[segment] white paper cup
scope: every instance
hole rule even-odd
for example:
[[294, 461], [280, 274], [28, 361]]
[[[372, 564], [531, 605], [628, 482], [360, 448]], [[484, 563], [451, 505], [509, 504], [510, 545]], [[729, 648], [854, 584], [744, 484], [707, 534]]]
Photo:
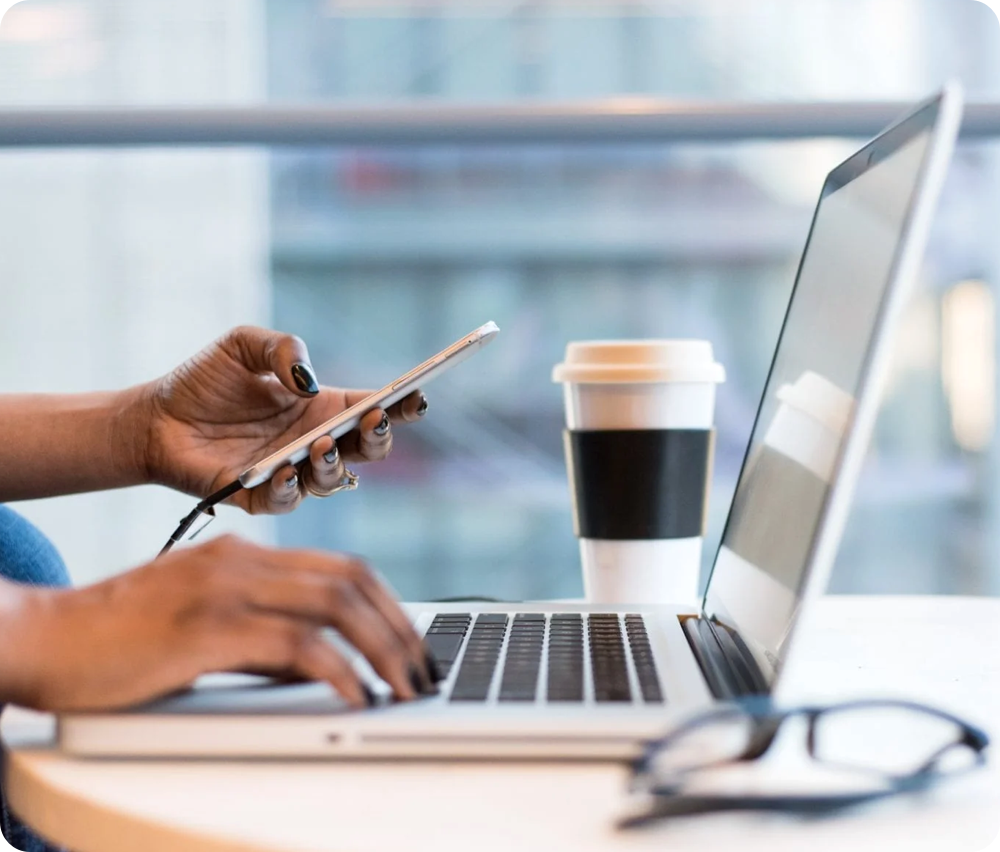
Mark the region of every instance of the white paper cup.
[[713, 420], [716, 385], [725, 380], [722, 365], [715, 363], [710, 342], [697, 340], [579, 341], [568, 345], [564, 362], [554, 367], [553, 380], [563, 384], [567, 427], [565, 435], [575, 529], [580, 541], [584, 585], [588, 601], [607, 604], [696, 603], [703, 536], [714, 446]]

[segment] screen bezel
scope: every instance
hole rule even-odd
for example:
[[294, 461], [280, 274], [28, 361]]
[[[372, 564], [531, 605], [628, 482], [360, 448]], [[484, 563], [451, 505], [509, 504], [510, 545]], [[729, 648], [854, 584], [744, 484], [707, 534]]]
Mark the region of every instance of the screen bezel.
[[[948, 84], [941, 93], [921, 104], [828, 173], [814, 212], [762, 393], [736, 485], [742, 483], [766, 399], [766, 390], [771, 381], [817, 223], [820, 208], [827, 197], [868, 172], [920, 134], [931, 134], [903, 222], [899, 240], [859, 374], [855, 411], [844, 434], [809, 549], [777, 667], [761, 666], [771, 692], [776, 689], [787, 654], [791, 635], [799, 621], [805, 601], [823, 592], [832, 566], [879, 403], [879, 383], [884, 377], [888, 351], [886, 331], [901, 309], [903, 285], [916, 276], [931, 217], [951, 154], [961, 117], [961, 91], [957, 84]], [[701, 614], [738, 632], [736, 623], [717, 594], [711, 590], [719, 556], [733, 519], [733, 501], [730, 506], [702, 600]]]

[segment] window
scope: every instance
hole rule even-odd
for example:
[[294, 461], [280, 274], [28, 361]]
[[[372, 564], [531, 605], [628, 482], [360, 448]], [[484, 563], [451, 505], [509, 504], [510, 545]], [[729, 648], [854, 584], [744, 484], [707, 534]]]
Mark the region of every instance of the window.
[[[706, 561], [718, 538], [816, 196], [826, 171], [855, 146], [852, 140], [700, 143], [624, 139], [598, 144], [521, 144], [364, 147], [0, 150], [0, 281], [6, 307], [0, 344], [5, 390], [78, 390], [137, 382], [163, 372], [236, 322], [269, 323], [305, 338], [322, 381], [376, 386], [490, 318], [504, 329], [495, 346], [428, 388], [427, 421], [398, 432], [390, 461], [362, 469], [359, 491], [306, 505], [273, 523], [227, 511], [216, 525], [260, 538], [364, 553], [410, 599], [468, 594], [516, 598], [578, 595], [581, 589], [560, 440], [562, 399], [548, 376], [568, 339], [622, 336], [699, 336], [711, 339], [729, 375], [719, 394], [717, 455]], [[997, 100], [997, 24], [986, 7], [971, 0], [851, 0], [738, 2], [526, 3], [476, 7], [456, 3], [212, 2], [25, 0], [0, 25], [0, 95], [4, 109], [53, 104], [83, 106], [473, 104], [552, 104], [632, 96], [755, 102], [814, 100], [917, 100], [949, 75], [961, 75], [972, 100]], [[1000, 261], [995, 245], [998, 162], [995, 142], [969, 141], [960, 145], [913, 304], [896, 345], [896, 364], [832, 583], [834, 591], [979, 592], [1000, 590], [1000, 534], [995, 435], [995, 297]], [[189, 499], [150, 488], [128, 493], [67, 498], [22, 506], [61, 546], [80, 582], [151, 557]]]

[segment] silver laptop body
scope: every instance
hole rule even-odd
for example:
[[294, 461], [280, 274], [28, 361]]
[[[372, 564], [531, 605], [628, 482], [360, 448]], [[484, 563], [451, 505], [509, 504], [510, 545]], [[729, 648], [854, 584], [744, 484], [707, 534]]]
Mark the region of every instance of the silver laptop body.
[[[411, 604], [407, 609], [448, 675], [436, 697], [353, 713], [323, 684], [280, 685], [233, 675], [204, 678], [190, 691], [125, 712], [66, 714], [59, 719], [60, 747], [73, 754], [99, 756], [300, 757], [503, 757], [617, 759], [635, 754], [640, 740], [659, 734], [679, 717], [736, 696], [779, 690], [780, 673], [804, 605], [825, 589], [872, 428], [888, 360], [890, 337], [922, 258], [926, 237], [959, 129], [963, 97], [957, 85], [948, 85], [828, 174], [816, 211], [723, 536], [700, 610], [666, 606], [611, 607], [568, 604]], [[356, 663], [378, 685], [363, 659]]]

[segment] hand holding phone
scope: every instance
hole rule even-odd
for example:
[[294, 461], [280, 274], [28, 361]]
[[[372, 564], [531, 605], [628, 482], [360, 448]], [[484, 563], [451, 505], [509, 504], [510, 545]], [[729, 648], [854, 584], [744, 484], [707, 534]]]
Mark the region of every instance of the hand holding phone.
[[214, 506], [244, 489], [251, 489], [268, 481], [284, 466], [297, 464], [308, 458], [313, 442], [325, 435], [329, 435], [335, 440], [359, 426], [365, 415], [378, 408], [387, 409], [444, 372], [472, 355], [492, 340], [499, 331], [495, 323], [488, 322], [441, 352], [345, 410], [243, 471], [237, 479], [210, 495], [182, 520], [160, 553], [167, 551], [188, 532], [200, 516], [214, 517]]
[[335, 440], [358, 426], [365, 415], [376, 408], [387, 408], [406, 397], [410, 393], [469, 357], [491, 341], [500, 330], [492, 320], [444, 350], [344, 411], [244, 471], [239, 478], [241, 485], [248, 489], [266, 482], [283, 466], [298, 463], [307, 458], [312, 443], [324, 435], [329, 435]]

